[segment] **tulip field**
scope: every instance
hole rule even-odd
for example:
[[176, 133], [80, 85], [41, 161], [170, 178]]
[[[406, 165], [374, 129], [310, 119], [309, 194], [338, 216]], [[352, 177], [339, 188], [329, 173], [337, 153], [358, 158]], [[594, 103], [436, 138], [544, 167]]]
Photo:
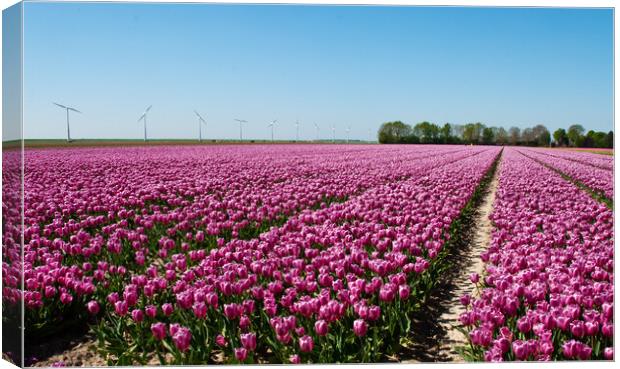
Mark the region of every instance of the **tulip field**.
[[23, 301], [27, 357], [31, 338], [53, 340], [56, 333], [87, 326], [97, 342], [97, 354], [110, 365], [247, 363], [313, 363], [380, 362], [401, 351], [411, 333], [413, 315], [420, 312], [438, 286], [439, 275], [451, 265], [450, 251], [469, 229], [464, 221], [495, 174], [498, 188], [491, 217], [494, 227], [487, 250], [481, 256], [485, 266], [480, 276], [471, 276], [477, 293], [460, 297], [467, 310], [459, 319], [468, 344], [460, 348], [463, 359], [480, 361], [613, 359], [613, 210], [582, 189], [613, 200], [613, 157], [587, 153], [515, 147], [431, 145], [291, 145], [162, 146], [30, 149], [24, 155], [23, 266], [19, 253], [20, 225], [9, 217], [19, 202], [19, 192], [5, 191], [3, 231], [3, 310], [8, 313]]

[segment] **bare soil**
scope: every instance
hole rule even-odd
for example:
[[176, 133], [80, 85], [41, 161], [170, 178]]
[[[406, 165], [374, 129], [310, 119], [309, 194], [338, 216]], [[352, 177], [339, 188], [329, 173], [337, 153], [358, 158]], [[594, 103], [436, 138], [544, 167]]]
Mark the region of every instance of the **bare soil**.
[[[38, 344], [36, 348], [32, 348], [32, 352], [36, 352], [35, 357], [29, 359], [33, 362], [28, 366], [41, 367], [47, 367], [61, 363], [65, 366], [86, 366], [91, 367], [102, 366], [106, 366], [106, 360], [99, 355], [96, 351], [96, 338], [89, 335], [74, 335], [73, 338], [70, 334], [63, 337], [57, 337], [46, 343]], [[38, 357], [46, 358], [38, 362]]]

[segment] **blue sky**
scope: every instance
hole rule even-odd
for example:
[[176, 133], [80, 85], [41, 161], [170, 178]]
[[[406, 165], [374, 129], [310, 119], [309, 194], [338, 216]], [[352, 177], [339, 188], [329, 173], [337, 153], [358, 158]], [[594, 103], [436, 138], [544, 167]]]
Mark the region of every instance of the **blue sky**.
[[480, 121], [488, 125], [528, 127], [542, 122], [551, 130], [577, 123], [594, 130], [613, 130], [613, 11], [606, 9], [478, 8], [396, 7], [278, 6], [186, 4], [25, 3], [24, 22], [24, 134], [26, 138], [66, 138], [65, 113], [50, 102], [72, 105], [85, 113], [70, 116], [73, 138], [142, 138], [142, 126], [135, 121], [150, 103], [149, 133], [152, 138], [192, 138], [198, 135], [194, 108], [207, 117], [207, 138], [237, 138], [239, 130], [234, 118], [246, 119], [244, 138], [270, 138], [268, 122], [277, 118], [276, 138], [295, 138], [295, 120], [299, 118], [301, 138], [315, 138], [314, 122], [320, 126], [322, 138], [331, 138], [331, 126], [336, 125], [336, 135], [344, 138], [346, 126], [351, 125], [351, 138], [366, 139], [385, 121], [402, 120], [408, 123], [423, 121], [461, 123]]

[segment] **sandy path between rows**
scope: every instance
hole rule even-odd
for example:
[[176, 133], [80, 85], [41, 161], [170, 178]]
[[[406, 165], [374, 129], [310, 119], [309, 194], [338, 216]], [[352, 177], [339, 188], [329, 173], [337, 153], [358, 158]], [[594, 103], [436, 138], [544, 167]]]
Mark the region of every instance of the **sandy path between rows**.
[[439, 318], [438, 323], [446, 332], [444, 339], [440, 339], [439, 356], [454, 362], [463, 362], [462, 358], [455, 350], [456, 347], [465, 346], [468, 342], [466, 337], [454, 327], [460, 325], [459, 316], [466, 311], [465, 307], [461, 304], [459, 298], [465, 294], [476, 295], [476, 288], [469, 278], [472, 273], [477, 273], [482, 276], [484, 272], [484, 263], [479, 256], [487, 249], [491, 241], [491, 233], [493, 229], [493, 225], [489, 217], [492, 212], [499, 181], [498, 177], [500, 162], [489, 185], [487, 192], [484, 197], [476, 216], [474, 233], [471, 247], [465, 256], [466, 260], [462, 264], [460, 273], [453, 282], [455, 289], [450, 299], [445, 303], [449, 306], [446, 310]]

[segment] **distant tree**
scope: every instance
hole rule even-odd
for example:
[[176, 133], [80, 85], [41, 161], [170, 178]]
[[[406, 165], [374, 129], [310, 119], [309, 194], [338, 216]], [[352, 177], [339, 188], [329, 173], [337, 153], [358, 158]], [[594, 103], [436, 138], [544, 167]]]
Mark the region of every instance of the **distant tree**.
[[495, 136], [496, 142], [497, 144], [502, 145], [506, 145], [509, 141], [508, 133], [503, 127], [499, 127], [497, 131]]
[[583, 145], [583, 140], [582, 136], [585, 130], [584, 130], [583, 126], [582, 126], [578, 124], [574, 124], [576, 125], [571, 125], [568, 130], [567, 134], [569, 142], [569, 145], [579, 147], [582, 143]]
[[419, 144], [420, 142], [420, 141], [419, 137], [414, 134], [413, 135], [413, 130], [409, 135], [404, 138], [404, 143], [411, 144]]
[[482, 143], [486, 145], [489, 145], [494, 144], [494, 140], [495, 136], [492, 128], [486, 127], [484, 129], [483, 127], [482, 138]]
[[[400, 121], [382, 123], [378, 135], [379, 143], [444, 144], [466, 144], [505, 145], [550, 146], [552, 135], [546, 127], [540, 124], [522, 129], [513, 126], [507, 131], [502, 127], [488, 127], [479, 122], [461, 125], [446, 123], [442, 126], [426, 121], [419, 123], [412, 127]], [[553, 132], [553, 146], [564, 146], [568, 145], [578, 147], [605, 148], [613, 148], [613, 131], [603, 132], [590, 130], [584, 135], [585, 129], [580, 125], [576, 124], [570, 126], [567, 130], [560, 128]]]
[[521, 144], [528, 146], [532, 146], [536, 143], [535, 142], [536, 137], [535, 137], [533, 129], [528, 127], [528, 128], [523, 129], [521, 135]]
[[603, 132], [599, 131], [598, 131], [594, 133], [594, 147], [599, 148], [606, 148], [607, 138], [607, 134]]
[[475, 143], [479, 143], [482, 142], [482, 141], [483, 132], [486, 127], [485, 125], [479, 122], [478, 122], [474, 124], [474, 133]]
[[452, 136], [455, 143], [462, 141], [463, 135], [464, 126], [463, 125], [455, 124], [451, 124]]
[[453, 143], [452, 130], [451, 126], [449, 123], [445, 123], [443, 127], [440, 130], [440, 139], [442, 143], [446, 144]]
[[551, 136], [548, 130], [544, 125], [538, 124], [532, 128], [533, 140], [533, 145], [540, 146], [549, 146], [550, 140], [551, 140]]
[[463, 128], [463, 141], [468, 144], [476, 144], [481, 142], [482, 132], [485, 126], [482, 123], [478, 122], [476, 123], [470, 123], [466, 124]]
[[379, 130], [378, 137], [380, 143], [405, 143], [407, 137], [411, 135], [411, 127], [408, 125], [400, 121], [396, 121], [392, 122], [387, 122], [382, 124]]
[[519, 128], [517, 127], [511, 127], [509, 130], [509, 140], [510, 144], [514, 146], [519, 144], [521, 137], [521, 133]]
[[589, 130], [586, 134], [582, 139], [582, 143], [581, 143], [580, 147], [584, 147], [589, 148], [595, 147], [595, 133], [593, 130]]
[[557, 146], [566, 146], [568, 143], [568, 137], [566, 132], [563, 128], [559, 128], [553, 133], [553, 137], [555, 142]]
[[420, 143], [438, 143], [439, 139], [440, 130], [438, 126], [432, 123], [424, 121], [419, 123], [415, 125], [413, 129], [413, 133], [420, 138]]

